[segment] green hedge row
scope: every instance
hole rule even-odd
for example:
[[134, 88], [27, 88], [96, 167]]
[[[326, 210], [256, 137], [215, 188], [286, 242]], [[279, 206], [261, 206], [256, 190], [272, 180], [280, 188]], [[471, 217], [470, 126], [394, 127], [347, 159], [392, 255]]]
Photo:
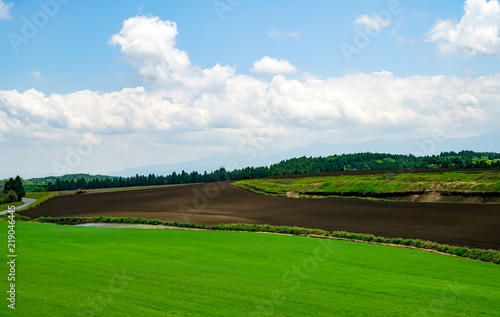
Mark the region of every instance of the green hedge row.
[[330, 234], [330, 236], [334, 237], [347, 239], [389, 244], [402, 245], [409, 246], [417, 248], [433, 250], [444, 253], [472, 259], [479, 260], [486, 262], [492, 262], [496, 264], [500, 264], [500, 252], [498, 251], [464, 247], [452, 246], [426, 240], [417, 239], [387, 238], [371, 235], [373, 234], [365, 234], [353, 233], [342, 231], [335, 231]]
[[232, 224], [222, 224], [209, 226], [175, 221], [168, 221], [164, 222], [156, 219], [147, 219], [127, 217], [116, 218], [99, 216], [100, 217], [41, 217], [35, 220], [39, 222], [52, 223], [126, 223], [137, 224], [160, 225], [178, 227], [216, 230], [231, 231], [265, 232], [300, 235], [314, 235], [339, 238], [350, 240], [354, 240], [388, 244], [401, 245], [424, 249], [433, 250], [444, 253], [461, 257], [500, 264], [500, 251], [473, 248], [453, 246], [419, 239], [387, 238], [367, 234], [353, 233], [342, 231], [336, 231], [330, 232], [319, 229], [312, 229], [289, 226], [279, 226], [256, 224], [246, 224], [242, 223]]

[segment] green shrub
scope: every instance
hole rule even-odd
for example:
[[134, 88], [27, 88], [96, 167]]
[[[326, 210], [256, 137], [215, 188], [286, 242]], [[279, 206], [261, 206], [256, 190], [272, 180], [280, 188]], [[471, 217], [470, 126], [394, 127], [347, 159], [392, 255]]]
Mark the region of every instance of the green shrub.
[[492, 259], [491, 261], [496, 264], [500, 264], [500, 252], [496, 251], [494, 255], [493, 254]]
[[336, 231], [332, 232], [332, 234], [333, 237], [343, 238], [347, 238], [347, 235], [348, 233], [344, 231]]
[[417, 248], [420, 248], [422, 245], [422, 241], [421, 239], [418, 239], [414, 240], [412, 245]]
[[479, 258], [481, 254], [481, 250], [479, 249], [470, 249], [466, 252], [465, 257], [473, 259], [477, 259]]
[[421, 247], [425, 249], [435, 249], [437, 244], [436, 242], [426, 241], [422, 241]]
[[404, 240], [403, 241], [403, 245], [409, 246], [412, 245], [413, 241], [413, 239], [406, 239]]
[[375, 237], [374, 235], [370, 234], [366, 235], [365, 234], [365, 239], [363, 240], [368, 241], [374, 241]]
[[7, 203], [16, 202], [20, 201], [19, 200], [18, 196], [14, 190], [5, 190], [1, 192], [0, 193], [0, 204]]
[[479, 257], [479, 260], [486, 262], [491, 262], [496, 251], [492, 250], [482, 250], [482, 252]]
[[436, 250], [440, 252], [445, 252], [447, 247], [448, 246], [444, 245], [437, 243], [435, 247], [435, 251]]
[[392, 239], [390, 243], [398, 245], [399, 244], [404, 240], [401, 238], [395, 238], [393, 239]]
[[462, 256], [468, 252], [468, 248], [466, 247], [460, 247], [455, 250], [455, 255], [460, 256]]
[[29, 191], [32, 192], [46, 192], [45, 188], [40, 186], [33, 188]]

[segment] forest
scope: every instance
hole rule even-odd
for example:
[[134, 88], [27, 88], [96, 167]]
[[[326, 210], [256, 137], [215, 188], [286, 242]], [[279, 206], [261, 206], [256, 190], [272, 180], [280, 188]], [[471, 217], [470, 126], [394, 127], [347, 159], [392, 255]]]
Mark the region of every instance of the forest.
[[468, 169], [472, 168], [489, 169], [500, 169], [500, 153], [463, 151], [459, 152], [444, 152], [439, 155], [427, 156], [402, 155], [375, 153], [365, 153], [334, 155], [326, 157], [302, 157], [285, 160], [269, 166], [249, 167], [227, 171], [223, 166], [214, 171], [201, 173], [194, 171], [188, 173], [184, 170], [179, 173], [175, 172], [165, 175], [136, 175], [132, 177], [105, 177], [101, 176], [93, 178], [85, 177], [81, 174], [71, 180], [70, 174], [62, 178], [58, 178], [54, 181], [49, 181], [46, 187], [47, 191], [73, 190], [79, 188], [89, 189], [157, 185], [217, 182], [217, 181], [238, 180], [299, 174], [307, 174], [327, 172], [364, 170], [401, 170], [424, 169]]

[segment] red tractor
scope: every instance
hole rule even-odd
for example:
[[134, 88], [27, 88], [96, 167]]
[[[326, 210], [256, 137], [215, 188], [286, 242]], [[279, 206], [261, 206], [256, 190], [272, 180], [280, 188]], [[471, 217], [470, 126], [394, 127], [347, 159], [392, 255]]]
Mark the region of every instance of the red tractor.
[[71, 195], [81, 195], [86, 194], [86, 191], [80, 188], [78, 188], [76, 192]]

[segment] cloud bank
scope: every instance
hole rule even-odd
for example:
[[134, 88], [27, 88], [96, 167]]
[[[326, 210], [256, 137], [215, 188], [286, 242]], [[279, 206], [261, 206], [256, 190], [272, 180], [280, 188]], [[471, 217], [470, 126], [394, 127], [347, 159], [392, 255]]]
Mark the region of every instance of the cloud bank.
[[[188, 53], [176, 47], [177, 26], [174, 22], [161, 20], [157, 17], [139, 16], [124, 21], [122, 31], [110, 37], [109, 44], [119, 49], [125, 61], [137, 69], [137, 76], [154, 85], [155, 89], [141, 87], [125, 88], [116, 92], [79, 91], [68, 94], [45, 94], [34, 89], [21, 92], [14, 90], [0, 90], [0, 142], [9, 148], [20, 142], [42, 148], [54, 144], [74, 144], [83, 138], [91, 138], [101, 135], [114, 140], [106, 149], [118, 155], [147, 155], [152, 147], [165, 145], [190, 147], [195, 152], [210, 145], [212, 151], [231, 151], [249, 140], [273, 134], [271, 146], [288, 147], [315, 142], [344, 143], [376, 138], [399, 137], [428, 137], [439, 127], [457, 137], [457, 131], [450, 128], [463, 127], [464, 136], [488, 131], [489, 127], [497, 127], [500, 116], [500, 74], [476, 78], [462, 78], [442, 76], [424, 76], [398, 77], [387, 71], [372, 73], [357, 73], [334, 78], [297, 80], [284, 75], [298, 71], [290, 62], [265, 57], [254, 63], [254, 71], [276, 74], [269, 81], [237, 73], [234, 67], [217, 65], [203, 69], [190, 63]], [[284, 118], [286, 123], [270, 131], [270, 125], [277, 117]]]
[[46, 95], [34, 89], [21, 92], [14, 90], [0, 91], [0, 133], [4, 136], [15, 133], [38, 138], [59, 137], [63, 130], [97, 131], [100, 124], [106, 124], [110, 133], [133, 133], [143, 131], [168, 131], [180, 134], [230, 128], [236, 132], [266, 126], [274, 110], [284, 114], [290, 119], [290, 130], [300, 127], [315, 130], [354, 129], [358, 126], [365, 125], [382, 129], [388, 127], [409, 127], [408, 133], [428, 130], [443, 123], [442, 119], [454, 111], [461, 113], [463, 118], [478, 126], [499, 119], [496, 104], [500, 99], [500, 79], [498, 75], [471, 79], [441, 76], [416, 76], [400, 78], [387, 71], [351, 74], [336, 78], [296, 80], [283, 76], [298, 70], [287, 61], [274, 59], [266, 56], [254, 63], [254, 71], [277, 74], [269, 82], [237, 73], [234, 67], [217, 65], [204, 69], [191, 65], [188, 54], [176, 47], [175, 38], [178, 32], [174, 22], [161, 20], [157, 17], [140, 16], [126, 20], [121, 31], [111, 37], [109, 44], [119, 47], [124, 59], [138, 70], [138, 77], [156, 83], [157, 89], [149, 90], [142, 87], [126, 88], [120, 91], [105, 93], [85, 90], [69, 94]]

